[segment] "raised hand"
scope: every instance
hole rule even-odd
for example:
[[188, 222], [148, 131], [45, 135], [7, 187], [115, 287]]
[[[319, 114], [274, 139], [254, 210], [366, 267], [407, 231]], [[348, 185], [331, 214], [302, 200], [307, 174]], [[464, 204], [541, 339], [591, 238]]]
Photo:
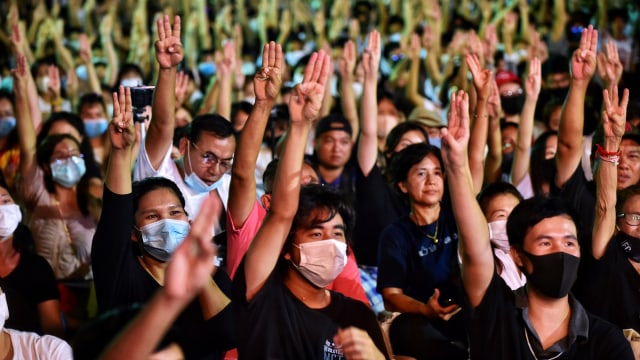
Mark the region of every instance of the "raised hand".
[[284, 65], [283, 62], [284, 57], [281, 45], [273, 42], [264, 45], [262, 59], [262, 67], [259, 69], [254, 78], [254, 90], [257, 102], [265, 100], [274, 102], [280, 92], [282, 85], [282, 73]]
[[180, 39], [181, 25], [179, 16], [175, 16], [173, 28], [172, 30], [168, 14], [163, 16], [163, 17], [157, 20], [157, 25], [158, 39], [155, 43], [156, 57], [161, 69], [168, 69], [175, 68], [184, 59], [184, 50]]
[[12, 26], [11, 37], [11, 44], [12, 52], [14, 56], [18, 56], [22, 54], [24, 54], [24, 44], [23, 37], [20, 30], [18, 22]]
[[378, 77], [378, 72], [380, 61], [381, 54], [380, 37], [380, 33], [376, 30], [374, 30], [369, 33], [367, 47], [362, 55], [362, 63], [365, 73], [365, 78], [371, 81], [376, 81]]
[[114, 112], [112, 120], [109, 127], [109, 133], [113, 150], [123, 150], [130, 149], [134, 144], [136, 140], [136, 130], [134, 126], [132, 107], [131, 93], [129, 87], [125, 88], [121, 85], [119, 88], [119, 93], [113, 92], [113, 98]]
[[467, 154], [467, 147], [470, 135], [469, 103], [468, 94], [462, 90], [452, 94], [449, 116], [448, 128], [442, 128], [442, 154], [445, 167], [460, 167], [468, 163]]
[[619, 58], [618, 48], [615, 42], [609, 41], [604, 46], [604, 51], [597, 54], [597, 68], [599, 76], [603, 81], [606, 88], [613, 86], [617, 86], [623, 74], [623, 66]]
[[500, 116], [501, 106], [501, 101], [498, 87], [494, 77], [490, 82], [490, 93], [488, 101], [488, 113], [490, 118], [495, 119]]
[[622, 99], [620, 101], [617, 86], [612, 86], [609, 91], [608, 89], [603, 90], [603, 95], [605, 106], [603, 113], [603, 121], [604, 133], [606, 137], [615, 137], [619, 139], [623, 136], [625, 131], [627, 107], [629, 100], [629, 93], [628, 88], [624, 90]]
[[593, 76], [596, 69], [596, 53], [598, 33], [590, 24], [589, 27], [583, 30], [581, 37], [579, 48], [574, 51], [571, 61], [571, 74], [574, 81], [583, 82], [588, 82]]
[[318, 119], [325, 89], [331, 70], [331, 60], [327, 53], [322, 51], [312, 54], [308, 64], [305, 69], [304, 75], [302, 83], [295, 86], [289, 103], [290, 119], [291, 123], [297, 123], [312, 122]]
[[20, 55], [17, 57], [16, 68], [12, 70], [14, 91], [16, 95], [26, 96], [27, 92], [27, 65], [26, 58], [24, 55]]
[[235, 46], [232, 41], [227, 41], [223, 46], [222, 59], [217, 65], [217, 70], [221, 76], [232, 76], [235, 69], [236, 63], [236, 59]]
[[472, 72], [473, 83], [479, 98], [487, 100], [489, 99], [491, 92], [492, 74], [489, 69], [483, 68], [477, 54], [470, 54], [465, 55], [465, 59], [470, 71]]
[[419, 34], [413, 33], [411, 34], [409, 50], [408, 54], [411, 61], [415, 61], [419, 60], [420, 53], [421, 47]]
[[529, 71], [527, 79], [525, 83], [525, 89], [527, 97], [529, 97], [537, 99], [541, 89], [542, 76], [541, 75], [541, 61], [537, 58], [533, 58], [530, 63], [529, 67]]
[[52, 99], [58, 99], [60, 96], [61, 90], [60, 71], [58, 67], [54, 65], [49, 65], [47, 71], [48, 69], [48, 75], [49, 81], [48, 85], [47, 90]]
[[215, 218], [216, 207], [214, 201], [214, 197], [208, 196], [204, 201], [198, 215], [192, 223], [189, 233], [184, 240], [173, 253], [165, 272], [165, 285], [162, 290], [172, 299], [182, 301], [188, 301], [203, 289], [215, 271], [214, 258], [217, 252], [214, 244], [211, 240], [210, 232]]
[[186, 94], [189, 82], [189, 77], [184, 71], [179, 71], [176, 77], [176, 85], [175, 89], [176, 99], [176, 109], [181, 107], [186, 97]]
[[350, 79], [353, 77], [356, 64], [356, 50], [355, 45], [353, 41], [349, 40], [344, 45], [343, 49], [342, 56], [339, 63], [340, 74], [343, 79]]
[[87, 37], [86, 34], [80, 34], [79, 37], [79, 42], [80, 46], [79, 53], [81, 60], [86, 64], [90, 63], [92, 61], [92, 57], [91, 48]]

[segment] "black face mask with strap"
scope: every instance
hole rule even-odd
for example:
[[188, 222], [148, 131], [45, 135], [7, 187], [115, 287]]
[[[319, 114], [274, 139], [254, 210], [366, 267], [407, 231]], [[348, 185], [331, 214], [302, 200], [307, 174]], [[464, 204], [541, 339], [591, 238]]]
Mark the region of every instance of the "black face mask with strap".
[[618, 245], [625, 255], [630, 259], [636, 262], [640, 263], [640, 239], [632, 236], [620, 230], [616, 236], [616, 241]]
[[571, 289], [577, 278], [580, 258], [563, 252], [559, 252], [543, 255], [534, 255], [522, 250], [521, 251], [529, 260], [533, 266], [533, 270], [530, 274], [523, 270], [527, 278], [528, 284], [536, 289], [542, 294], [551, 298], [561, 298], [567, 295]]

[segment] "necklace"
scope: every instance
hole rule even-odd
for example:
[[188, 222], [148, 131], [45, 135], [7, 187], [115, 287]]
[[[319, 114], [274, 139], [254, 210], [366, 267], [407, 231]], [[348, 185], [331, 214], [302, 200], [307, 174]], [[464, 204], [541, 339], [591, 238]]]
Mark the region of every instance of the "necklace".
[[425, 236], [426, 238], [431, 240], [434, 244], [438, 244], [439, 240], [438, 239], [439, 221], [436, 220], [436, 226], [433, 235], [428, 234], [423, 228], [423, 227], [419, 225], [415, 222], [416, 225], [421, 234]]
[[[529, 349], [531, 354], [535, 360], [539, 360], [538, 359], [531, 345], [526, 328], [524, 330], [525, 336], [527, 343]], [[558, 358], [565, 352], [561, 352], [555, 356], [548, 359], [546, 360], [553, 360]]]

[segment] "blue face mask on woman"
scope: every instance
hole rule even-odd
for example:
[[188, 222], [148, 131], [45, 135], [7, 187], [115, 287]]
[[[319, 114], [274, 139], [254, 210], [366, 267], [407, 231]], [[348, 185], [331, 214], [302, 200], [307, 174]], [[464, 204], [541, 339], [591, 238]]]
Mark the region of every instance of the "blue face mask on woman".
[[142, 246], [144, 250], [154, 258], [160, 261], [167, 262], [175, 250], [182, 242], [189, 232], [190, 224], [186, 221], [171, 219], [164, 219], [144, 226], [139, 229], [142, 239]]
[[86, 135], [90, 138], [95, 138], [100, 136], [104, 134], [108, 127], [108, 122], [106, 118], [101, 118], [99, 119], [87, 120], [83, 121]]
[[0, 137], [4, 137], [8, 136], [11, 131], [15, 128], [16, 124], [16, 118], [14, 117], [2, 117], [4, 118], [0, 118]]
[[66, 159], [57, 160], [51, 163], [50, 165], [53, 181], [65, 187], [70, 188], [77, 184], [86, 172], [86, 166], [83, 158], [79, 156], [73, 156]]

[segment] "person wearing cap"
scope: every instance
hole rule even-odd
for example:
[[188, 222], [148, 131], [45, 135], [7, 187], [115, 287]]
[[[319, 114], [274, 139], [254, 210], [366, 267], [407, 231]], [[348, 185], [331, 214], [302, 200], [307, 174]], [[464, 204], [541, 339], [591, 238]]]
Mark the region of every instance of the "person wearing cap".
[[519, 123], [520, 119], [520, 114], [524, 105], [525, 95], [522, 86], [522, 80], [513, 72], [506, 70], [500, 70], [496, 72], [495, 77], [496, 82], [500, 96], [502, 109], [504, 113], [506, 122], [510, 122]]
[[428, 142], [433, 145], [439, 148], [440, 146], [440, 137], [441, 129], [447, 126], [442, 122], [439, 113], [433, 110], [429, 110], [423, 107], [416, 107], [410, 114], [408, 120], [416, 122], [420, 124], [424, 128], [428, 135]]
[[312, 161], [319, 176], [321, 184], [333, 187], [338, 189], [344, 194], [351, 197], [355, 194], [355, 168], [349, 164], [351, 157], [353, 145], [352, 138], [352, 127], [348, 120], [341, 114], [331, 114], [321, 119], [318, 123], [315, 130], [314, 153]]

